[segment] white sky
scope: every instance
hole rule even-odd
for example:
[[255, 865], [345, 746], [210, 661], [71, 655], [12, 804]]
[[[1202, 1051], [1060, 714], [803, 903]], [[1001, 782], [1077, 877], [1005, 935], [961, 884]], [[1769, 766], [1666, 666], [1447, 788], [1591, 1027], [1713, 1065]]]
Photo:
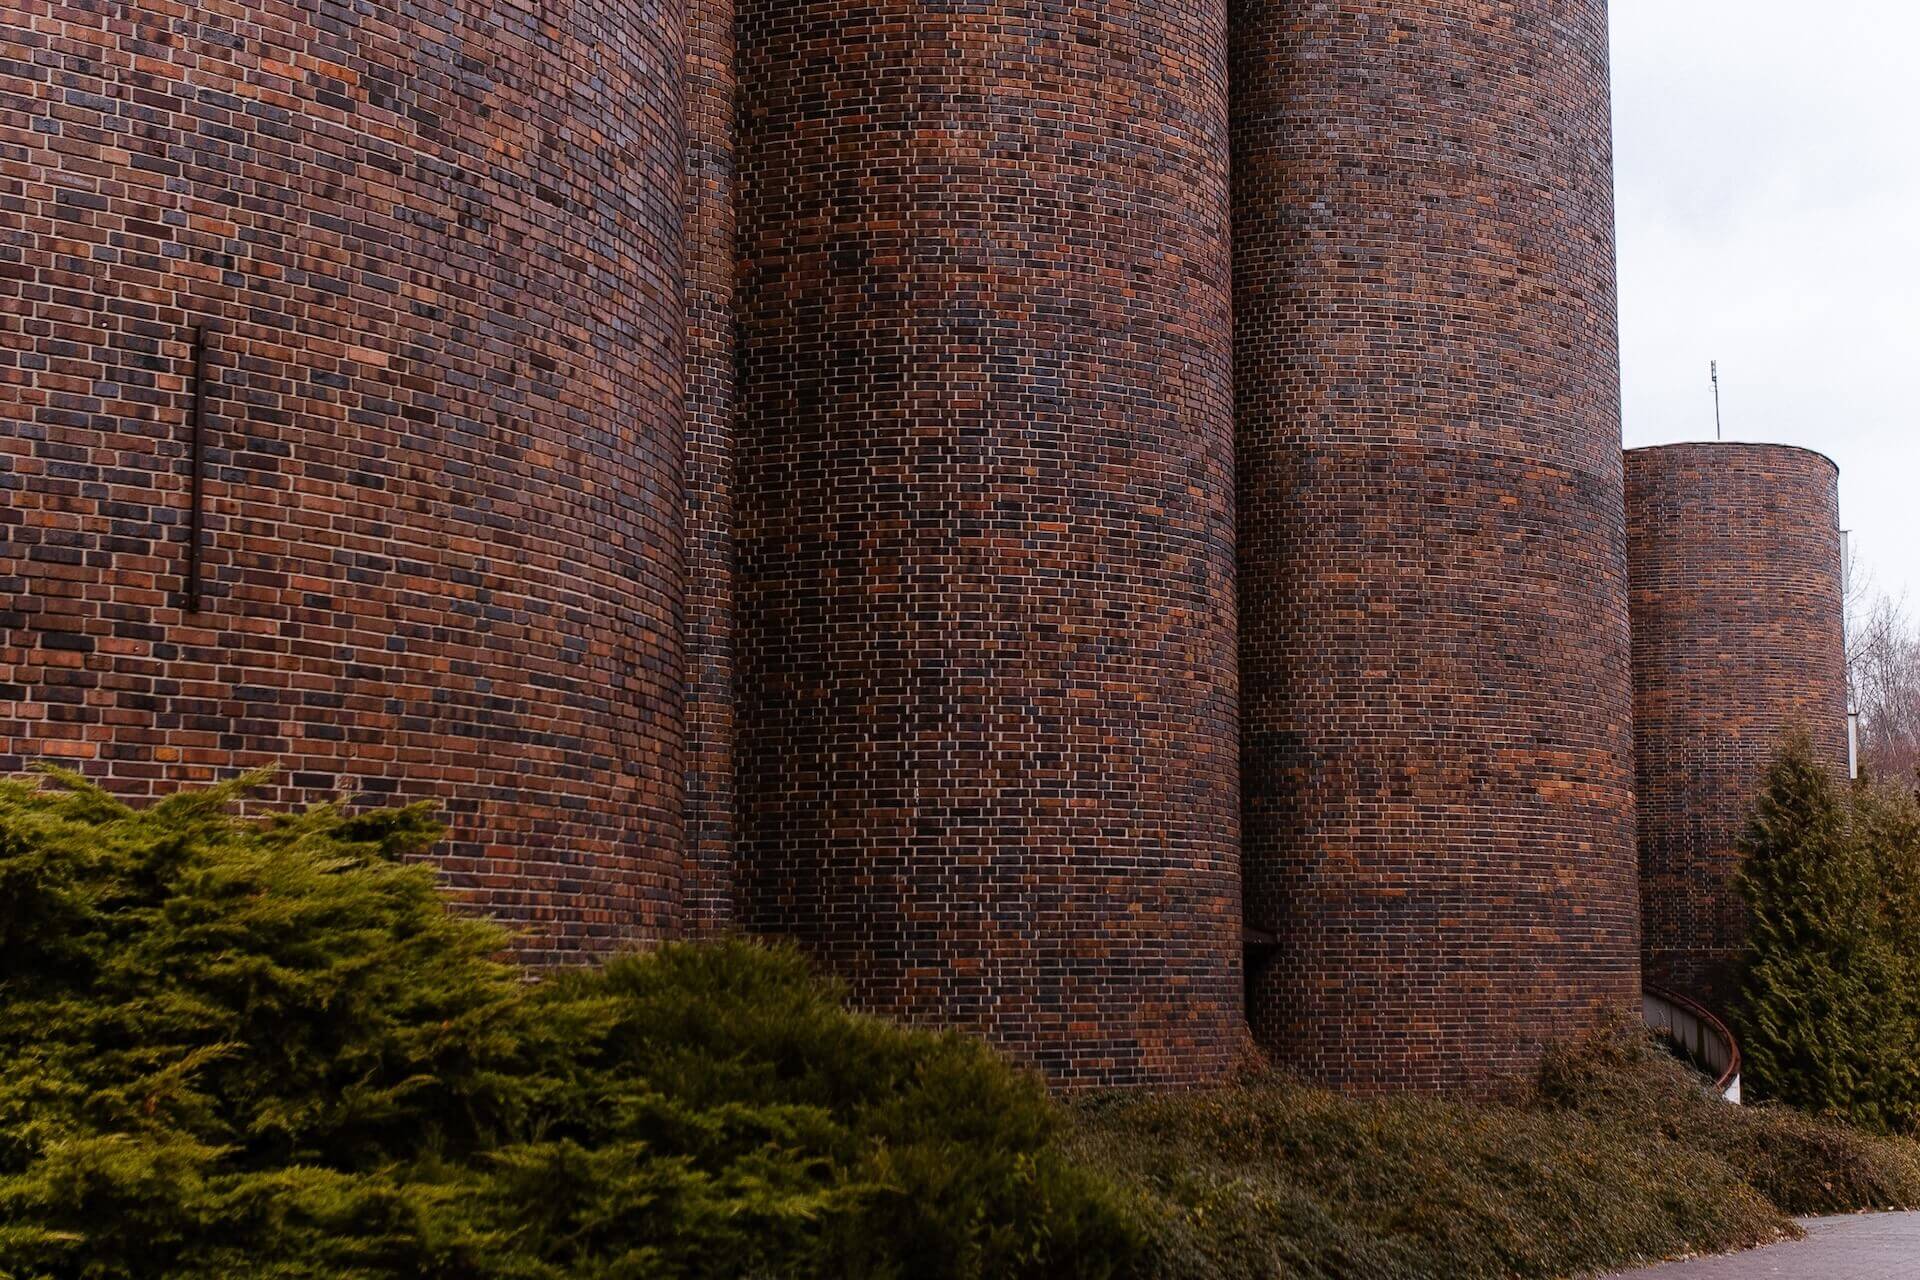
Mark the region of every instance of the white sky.
[[1633, 446], [1714, 437], [1709, 360], [1720, 361], [1727, 438], [1799, 444], [1824, 451], [1842, 467], [1842, 525], [1854, 530], [1856, 554], [1877, 587], [1920, 607], [1920, 168], [1920, 0], [1612, 0], [1626, 444]]

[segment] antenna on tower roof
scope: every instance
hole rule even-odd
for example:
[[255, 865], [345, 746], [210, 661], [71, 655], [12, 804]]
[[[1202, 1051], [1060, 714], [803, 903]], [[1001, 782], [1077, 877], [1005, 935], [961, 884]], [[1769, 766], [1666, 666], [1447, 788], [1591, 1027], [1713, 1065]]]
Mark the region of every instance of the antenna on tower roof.
[[1719, 377], [1717, 360], [1712, 360], [1710, 365], [1715, 409], [1716, 440], [1723, 440], [1720, 381]]

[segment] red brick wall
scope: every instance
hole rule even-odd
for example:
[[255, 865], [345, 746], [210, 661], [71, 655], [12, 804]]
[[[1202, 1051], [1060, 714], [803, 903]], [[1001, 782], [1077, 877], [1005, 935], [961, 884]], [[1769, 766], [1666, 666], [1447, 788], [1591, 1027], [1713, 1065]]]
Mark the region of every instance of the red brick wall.
[[[1456, 1088], [1531, 1065], [1538, 1044], [1632, 1005], [1638, 984], [1625, 523], [1618, 433], [1604, 4], [1239, 3], [1230, 130], [1226, 0], [777, 2], [732, 0], [376, 5], [259, 0], [235, 7], [8, 0], [0, 79], [0, 773], [51, 757], [134, 797], [278, 761], [277, 799], [434, 797], [454, 827], [442, 859], [452, 881], [555, 959], [733, 923], [801, 938], [875, 1011], [978, 1031], [1064, 1085], [1204, 1082], [1226, 1071], [1249, 998], [1255, 1033], [1284, 1064], [1346, 1087]], [[1655, 976], [1707, 996], [1730, 938], [1729, 843], [1781, 724], [1804, 717], [1845, 760], [1832, 469], [1810, 454], [1730, 447], [1634, 454], [1633, 553], [1649, 960]], [[210, 334], [203, 610], [185, 609], [190, 326]], [[1241, 761], [1245, 759], [1246, 922], [1273, 936], [1242, 990]], [[1234, 292], [1237, 296], [1240, 634], [1236, 664]], [[1228, 253], [1230, 131], [1239, 251]]]
[[1806, 450], [1769, 445], [1693, 444], [1630, 451], [1626, 458], [1645, 966], [1649, 979], [1723, 1011], [1733, 991], [1734, 968], [1744, 931], [1744, 909], [1733, 881], [1740, 862], [1735, 844], [1750, 820], [1762, 775], [1790, 725], [1810, 730], [1822, 759], [1842, 778], [1848, 765], [1843, 579], [1836, 468], [1826, 458]]
[[1064, 1084], [1176, 1082], [1215, 1078], [1227, 1067], [1240, 1019], [1224, 0], [1065, 0], [949, 6], [908, 1], [742, 0], [741, 406], [743, 903], [753, 927], [796, 934], [850, 979], [864, 1006], [907, 1018], [975, 1029]]
[[686, 265], [688, 280], [686, 468], [688, 593], [686, 602], [687, 694], [687, 924], [696, 932], [721, 931], [733, 924], [736, 844], [736, 788], [734, 775], [736, 550], [733, 447], [737, 345], [733, 313], [735, 260], [735, 48], [733, 0], [686, 0], [688, 149], [686, 199]]
[[[280, 801], [354, 788], [373, 801], [432, 795], [454, 826], [442, 860], [456, 886], [532, 931], [531, 950], [561, 956], [655, 936], [676, 923], [681, 860], [682, 332], [682, 14], [678, 3], [350, 5], [329, 0], [119, 4], [9, 0], [0, 48], [0, 773], [52, 757], [133, 796], [280, 761]], [[185, 612], [189, 335], [197, 321], [210, 331], [204, 612]]]
[[1249, 985], [1254, 1034], [1284, 1065], [1357, 1089], [1463, 1087], [1533, 1065], [1538, 1043], [1632, 1008], [1638, 989], [1627, 608], [1618, 402], [1606, 14], [1602, 0], [1497, 5], [1369, 0], [1330, 6], [1242, 0], [1235, 19], [1234, 107], [1240, 560], [1248, 922], [1278, 936]]

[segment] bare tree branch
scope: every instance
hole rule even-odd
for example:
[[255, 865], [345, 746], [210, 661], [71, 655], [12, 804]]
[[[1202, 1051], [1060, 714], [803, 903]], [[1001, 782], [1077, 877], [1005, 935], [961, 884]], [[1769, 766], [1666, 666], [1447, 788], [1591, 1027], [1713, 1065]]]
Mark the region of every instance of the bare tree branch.
[[1847, 609], [1848, 623], [1848, 679], [1851, 704], [1860, 715], [1860, 756], [1863, 769], [1881, 777], [1912, 777], [1920, 763], [1920, 637], [1903, 600], [1880, 594], [1855, 556], [1849, 564]]

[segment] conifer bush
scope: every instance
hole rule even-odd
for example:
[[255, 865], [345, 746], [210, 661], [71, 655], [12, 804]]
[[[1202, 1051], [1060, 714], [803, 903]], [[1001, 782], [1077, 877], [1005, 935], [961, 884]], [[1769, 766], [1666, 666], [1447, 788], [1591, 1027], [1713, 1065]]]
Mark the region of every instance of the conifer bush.
[[1913, 1133], [1920, 1125], [1920, 972], [1920, 806], [1907, 790], [1866, 781], [1851, 785], [1836, 781], [1819, 765], [1806, 735], [1792, 735], [1771, 768], [1742, 850], [1745, 856], [1740, 883], [1748, 914], [1741, 996], [1733, 1017], [1744, 1055], [1748, 1093], [1881, 1132]]
[[1060, 1116], [1039, 1087], [972, 1043], [852, 1016], [794, 953], [742, 944], [670, 949], [530, 984], [503, 956], [503, 931], [446, 909], [429, 868], [407, 862], [440, 834], [421, 808], [355, 815], [334, 807], [251, 821], [232, 813], [252, 779], [131, 809], [72, 776], [45, 783], [0, 782], [0, 1277], [314, 1277], [496, 1277], [513, 1280], [715, 1277], [1103, 1277], [1118, 1274], [1141, 1243], [1123, 1200], [1055, 1149]]

